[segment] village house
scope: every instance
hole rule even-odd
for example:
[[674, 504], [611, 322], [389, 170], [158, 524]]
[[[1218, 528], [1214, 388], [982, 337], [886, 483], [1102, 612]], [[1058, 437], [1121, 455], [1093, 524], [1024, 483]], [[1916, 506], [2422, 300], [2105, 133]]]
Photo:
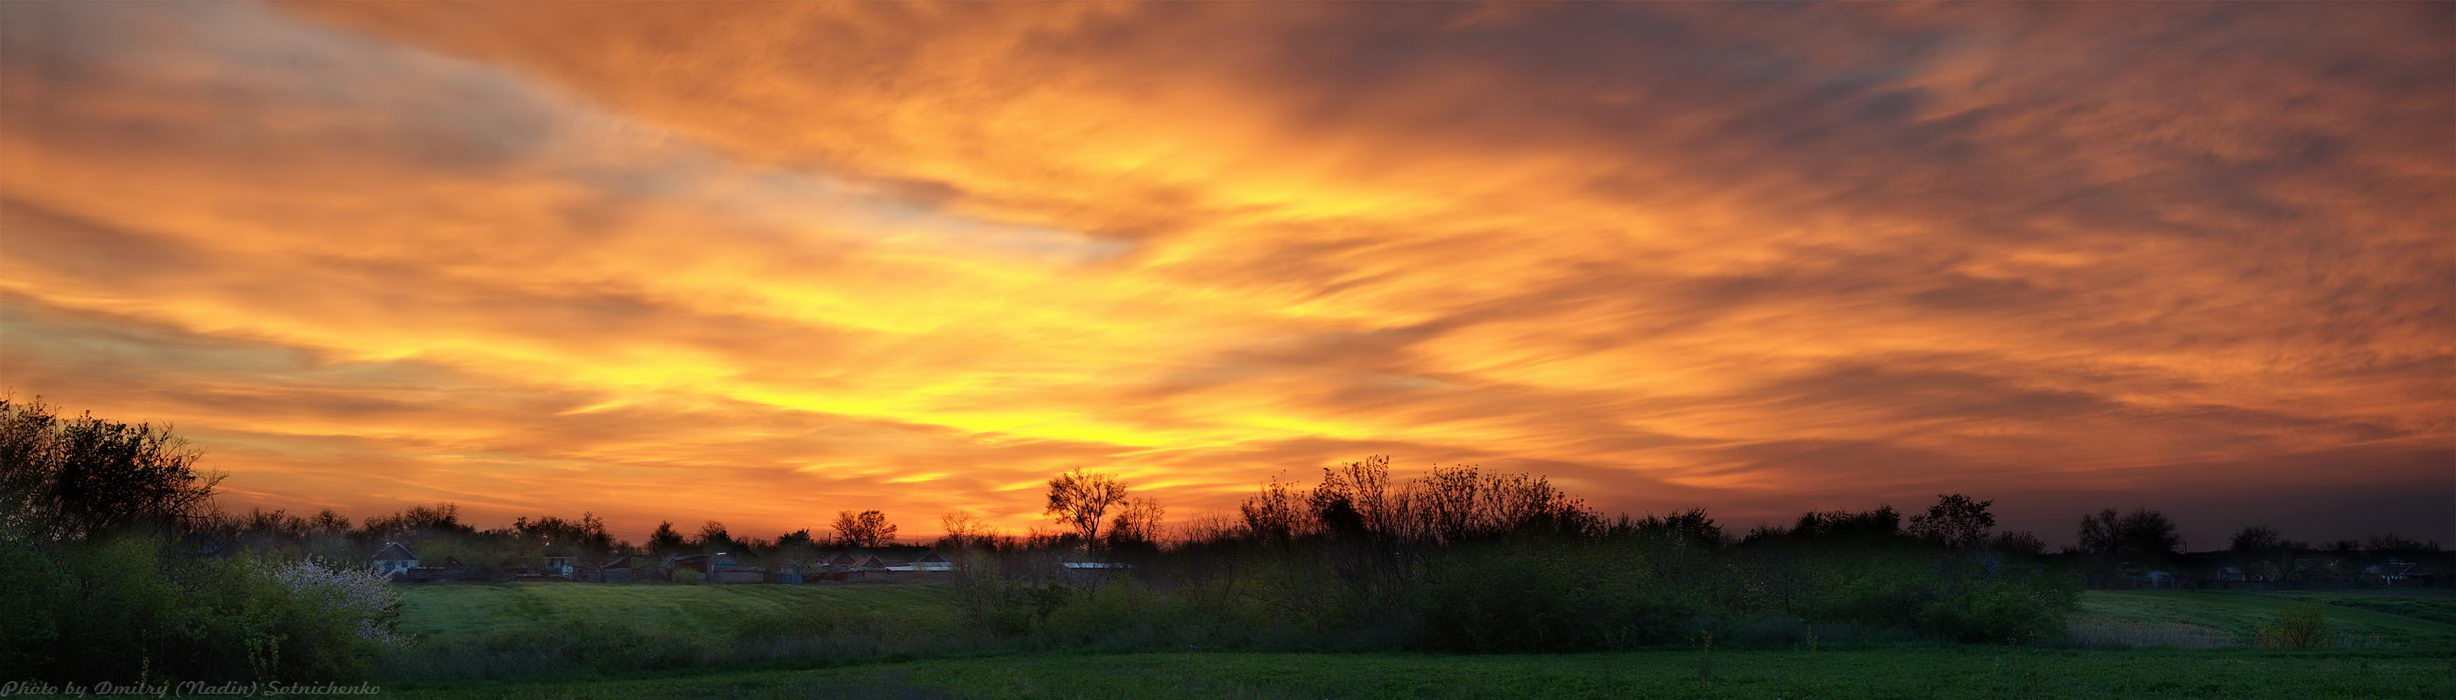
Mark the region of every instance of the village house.
[[738, 555], [731, 558], [731, 562], [711, 566], [707, 581], [713, 583], [763, 583], [768, 581], [768, 570], [754, 558], [747, 555]]
[[404, 545], [396, 542], [389, 542], [370, 559], [370, 566], [379, 573], [398, 581], [410, 583], [427, 583], [457, 580], [464, 572], [456, 558], [447, 557], [441, 566], [422, 566], [419, 558]]
[[2382, 564], [2365, 567], [2363, 573], [2364, 582], [2389, 587], [2426, 587], [2434, 584], [2435, 576], [2419, 563], [2404, 561], [2400, 559], [2391, 559]]
[[588, 567], [585, 572], [585, 580], [604, 583], [625, 583], [637, 580], [637, 572], [634, 565], [634, 558], [625, 554], [593, 567]]
[[405, 546], [397, 542], [388, 542], [371, 559], [372, 566], [377, 572], [389, 575], [401, 575], [419, 566], [419, 558]]
[[1117, 562], [1076, 561], [1072, 562], [1062, 562], [1060, 566], [1066, 582], [1072, 585], [1090, 587], [1096, 587], [1115, 577], [1123, 575], [1132, 568], [1131, 564]]
[[954, 570], [953, 563], [945, 559], [933, 550], [923, 552], [901, 564], [890, 564], [889, 569], [897, 571], [926, 573], [929, 572], [950, 572]]
[[696, 572], [701, 581], [709, 583], [759, 583], [767, 581], [767, 570], [750, 557], [729, 552], [710, 554], [677, 555], [668, 557], [665, 566], [669, 576], [684, 570]]
[[515, 557], [502, 560], [498, 565], [499, 570], [513, 581], [520, 582], [552, 582], [573, 580], [558, 569], [541, 567], [533, 560]]
[[660, 562], [659, 567], [667, 577], [674, 577], [684, 571], [691, 571], [703, 577], [710, 572], [711, 567], [718, 564], [732, 564], [730, 555], [721, 554], [682, 554], [668, 555]]

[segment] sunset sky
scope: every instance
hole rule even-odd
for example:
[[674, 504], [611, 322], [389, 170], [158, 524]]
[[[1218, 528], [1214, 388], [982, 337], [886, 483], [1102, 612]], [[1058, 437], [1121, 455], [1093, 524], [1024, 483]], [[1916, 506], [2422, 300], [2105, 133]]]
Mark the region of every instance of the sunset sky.
[[2231, 528], [2264, 522], [2309, 541], [2391, 532], [2456, 539], [2456, 4], [1645, 4], [455, 4], [0, 4], [0, 391], [114, 418], [171, 422], [225, 472], [223, 507], [336, 508], [355, 517], [448, 500], [487, 526], [521, 515], [597, 513], [634, 541], [660, 520], [722, 520], [743, 536], [824, 527], [838, 509], [882, 508], [913, 537], [960, 507], [1017, 532], [1040, 522], [1039, 484], [1078, 465], [1118, 473], [1183, 519], [1226, 511], [1272, 475], [1312, 481], [1322, 465], [1387, 453], [1403, 471], [1459, 462], [1544, 474], [1608, 512], [1706, 507], [1735, 529], [1813, 508], [1922, 507], [1943, 491], [1993, 498], [2008, 525], [2066, 544], [2082, 511], [2148, 505], [2176, 516], [2192, 549], [2218, 548]]

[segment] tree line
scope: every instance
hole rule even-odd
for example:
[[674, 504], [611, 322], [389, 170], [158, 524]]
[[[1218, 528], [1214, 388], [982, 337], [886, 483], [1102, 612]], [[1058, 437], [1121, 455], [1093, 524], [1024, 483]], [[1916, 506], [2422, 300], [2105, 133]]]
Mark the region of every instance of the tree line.
[[[1809, 512], [1786, 526], [1763, 526], [1729, 537], [1702, 508], [1664, 515], [1607, 517], [1538, 475], [1486, 471], [1474, 466], [1436, 467], [1416, 479], [1394, 480], [1386, 455], [1322, 469], [1322, 478], [1309, 488], [1272, 477], [1230, 515], [1200, 518], [1170, 532], [1159, 500], [1135, 493], [1117, 476], [1078, 469], [1048, 479], [1043, 511], [1057, 528], [1015, 536], [998, 533], [969, 511], [946, 512], [931, 547], [988, 549], [1087, 548], [1128, 554], [1223, 540], [1283, 543], [1307, 539], [1358, 540], [1417, 547], [1536, 535], [1660, 538], [1716, 547], [1770, 541], [1840, 541], [1905, 538], [1954, 549], [2036, 556], [2049, 553], [2035, 533], [1996, 530], [1991, 501], [1943, 493], [1926, 511], [1905, 518], [1889, 506], [1861, 512]], [[48, 540], [81, 540], [109, 532], [135, 530], [183, 533], [203, 542], [341, 558], [363, 556], [390, 540], [434, 543], [433, 560], [464, 551], [487, 561], [519, 556], [717, 553], [788, 554], [844, 547], [879, 547], [897, 544], [898, 525], [880, 510], [842, 511], [825, 530], [799, 529], [766, 537], [740, 536], [713, 519], [687, 531], [666, 520], [638, 545], [612, 536], [597, 515], [520, 517], [503, 527], [481, 528], [466, 521], [455, 504], [420, 505], [356, 522], [332, 509], [302, 516], [278, 509], [223, 514], [212, 507], [212, 493], [222, 477], [196, 468], [200, 452], [165, 426], [60, 414], [45, 404], [0, 400], [0, 536]], [[2093, 563], [2092, 577], [2102, 577], [2119, 565], [2170, 566], [2183, 559], [2183, 542], [2174, 520], [2157, 510], [2105, 510], [2080, 517], [2075, 543], [2058, 554]], [[2239, 565], [2291, 570], [2294, 558], [2321, 552], [2438, 553], [2438, 543], [2389, 535], [2315, 545], [2287, 539], [2273, 527], [2247, 526], [2230, 537], [2226, 551]]]
[[[2175, 521], [2153, 510], [2101, 511], [2080, 519], [2077, 546], [2050, 555], [2034, 534], [1997, 529], [1991, 501], [1950, 493], [1908, 517], [1893, 508], [1806, 512], [1793, 521], [1730, 533], [1702, 508], [1657, 515], [1605, 515], [1541, 476], [1455, 465], [1400, 479], [1383, 456], [1326, 468], [1313, 485], [1270, 479], [1232, 513], [1195, 519], [1163, 538], [1165, 508], [1112, 475], [1078, 469], [1049, 479], [1041, 506], [1055, 528], [1019, 536], [998, 534], [967, 512], [944, 515], [938, 545], [957, 561], [950, 589], [971, 628], [1029, 648], [1078, 643], [1119, 647], [1499, 651], [1617, 649], [1709, 639], [1744, 645], [1916, 639], [2025, 643], [2059, 639], [2083, 579], [2182, 557]], [[687, 533], [665, 522], [640, 546], [613, 537], [596, 515], [520, 517], [503, 527], [477, 528], [452, 504], [421, 505], [357, 522], [330, 510], [302, 516], [271, 509], [224, 515], [210, 507], [218, 477], [196, 469], [197, 452], [165, 427], [59, 414], [47, 405], [0, 400], [0, 623], [0, 664], [89, 677], [145, 672], [173, 677], [324, 678], [362, 674], [384, 649], [397, 647], [398, 594], [354, 564], [384, 541], [415, 541], [423, 558], [485, 566], [507, 557], [728, 551], [789, 557], [823, 546], [883, 546], [899, 531], [883, 511], [843, 511], [824, 533], [803, 529], [768, 538], [740, 538], [715, 521]], [[2253, 526], [2228, 542], [2246, 562], [2313, 552], [2433, 552], [2438, 544], [2390, 536], [2314, 547]], [[1055, 564], [1086, 551], [1133, 567], [1087, 573]]]

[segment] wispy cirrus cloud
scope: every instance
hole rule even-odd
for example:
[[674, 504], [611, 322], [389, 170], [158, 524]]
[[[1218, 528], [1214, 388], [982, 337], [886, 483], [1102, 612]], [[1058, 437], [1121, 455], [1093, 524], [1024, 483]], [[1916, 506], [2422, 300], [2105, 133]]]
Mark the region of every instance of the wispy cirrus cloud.
[[[2456, 442], [2456, 209], [2441, 195], [2456, 180], [2448, 18], [2426, 6], [622, 5], [27, 6], [9, 6], [0, 182], [3, 366], [17, 389], [132, 417], [168, 418], [232, 446], [215, 457], [250, 502], [333, 504], [364, 512], [440, 497], [489, 513], [591, 507], [643, 532], [658, 517], [719, 517], [751, 531], [816, 525], [831, 508], [884, 504], [908, 520], [967, 506], [1020, 526], [1034, 516], [1017, 485], [1076, 464], [1117, 468], [1190, 511], [1223, 507], [1264, 476], [1372, 453], [1547, 471], [1609, 508], [1715, 505], [1739, 520], [1961, 490], [1996, 496], [2016, 524], [2060, 533], [2069, 512], [2184, 488], [2269, 503], [2291, 492], [2373, 500], [2360, 518], [2286, 508], [2311, 537], [2378, 527], [2447, 534], [2445, 457]], [[2212, 530], [2254, 518], [2209, 498], [2174, 496], [2188, 524]]]

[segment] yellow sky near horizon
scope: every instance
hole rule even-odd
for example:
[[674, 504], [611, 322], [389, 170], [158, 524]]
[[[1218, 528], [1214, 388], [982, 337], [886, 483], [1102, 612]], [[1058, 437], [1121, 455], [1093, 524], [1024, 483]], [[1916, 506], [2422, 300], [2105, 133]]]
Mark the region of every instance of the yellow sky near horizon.
[[117, 418], [173, 422], [229, 474], [227, 504], [369, 514], [452, 500], [483, 522], [593, 510], [633, 539], [660, 520], [721, 520], [743, 535], [822, 527], [838, 509], [884, 508], [912, 535], [959, 507], [1015, 531], [1038, 524], [1036, 484], [1078, 465], [1119, 473], [1184, 517], [1224, 512], [1264, 479], [1384, 453], [1407, 469], [1460, 462], [1545, 474], [1610, 511], [1706, 506], [1739, 524], [1815, 508], [1919, 505], [1943, 490], [1995, 498], [2011, 523], [2059, 540], [2082, 508], [2147, 505], [2176, 511], [2194, 537], [2261, 518], [2307, 539], [2390, 529], [2456, 537], [2456, 243], [2455, 60], [2443, 7], [1068, 4], [18, 4], [0, 14], [0, 388]]

